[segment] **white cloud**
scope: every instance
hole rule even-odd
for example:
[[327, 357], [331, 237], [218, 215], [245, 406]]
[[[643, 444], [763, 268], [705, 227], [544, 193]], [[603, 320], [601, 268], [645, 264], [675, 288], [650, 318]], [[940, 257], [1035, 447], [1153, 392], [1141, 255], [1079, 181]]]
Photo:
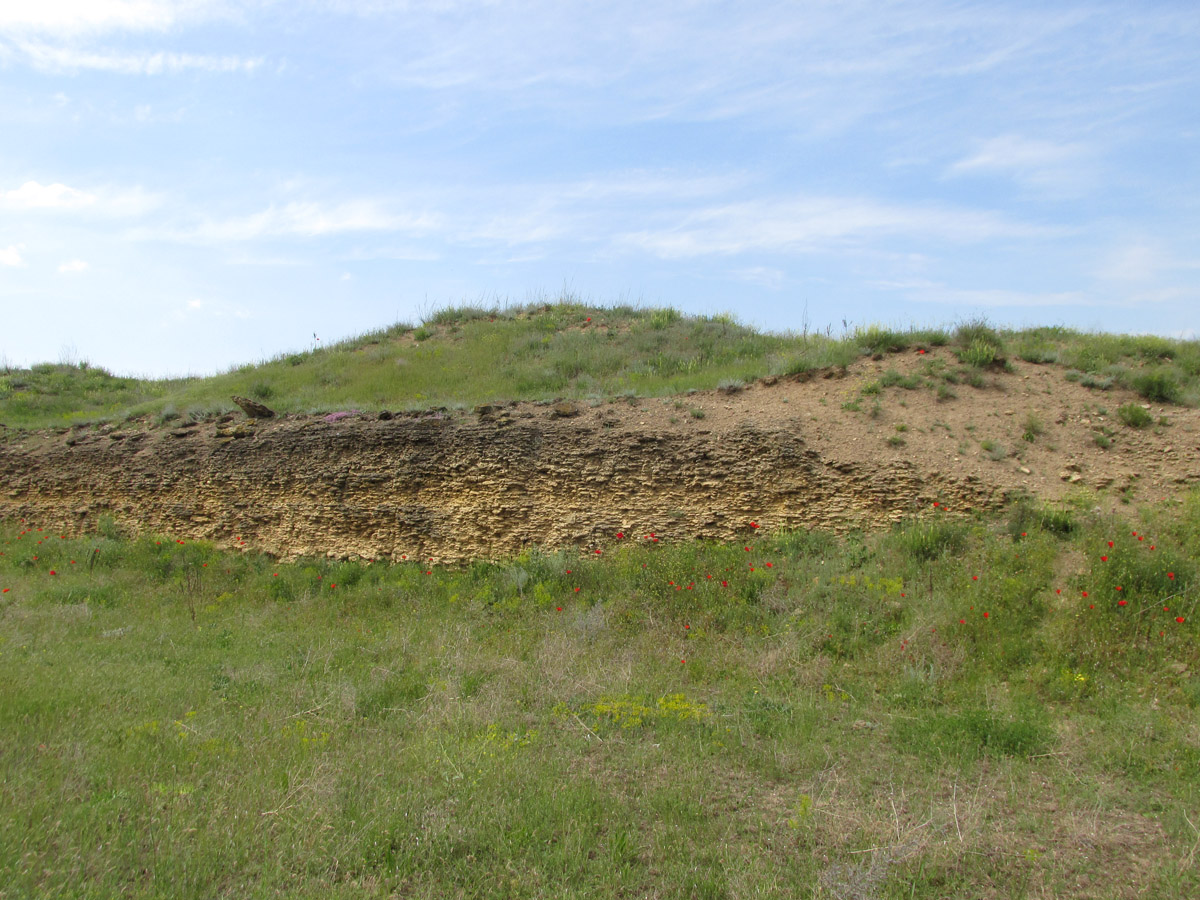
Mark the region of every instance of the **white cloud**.
[[82, 260], [76, 259], [59, 264], [58, 271], [61, 274], [68, 274], [86, 271], [89, 267], [88, 263]]
[[70, 71], [85, 69], [135, 75], [175, 74], [187, 70], [196, 70], [221, 73], [238, 72], [252, 72], [263, 64], [263, 58], [247, 58], [235, 56], [214, 56], [160, 51], [152, 53], [120, 54], [82, 50], [74, 48], [22, 41], [16, 46], [35, 68], [46, 71]]
[[688, 215], [678, 224], [617, 235], [617, 244], [641, 249], [666, 259], [754, 251], [803, 252], [857, 243], [870, 237], [893, 236], [932, 237], [956, 243], [979, 242], [995, 238], [1043, 238], [1061, 235], [1062, 229], [1011, 221], [995, 214], [955, 208], [890, 205], [865, 198], [803, 197], [790, 200], [757, 200], [707, 208]]
[[35, 181], [28, 181], [16, 189], [8, 191], [0, 195], [0, 206], [11, 209], [77, 208], [94, 204], [96, 199], [95, 195], [57, 183], [43, 185]]
[[44, 185], [36, 181], [27, 181], [19, 187], [8, 191], [0, 191], [0, 210], [85, 210], [99, 215], [116, 216], [135, 216], [143, 214], [158, 206], [162, 201], [161, 197], [149, 193], [138, 187], [123, 189], [104, 188], [92, 190], [74, 188], [58, 182]]
[[378, 203], [370, 200], [354, 200], [332, 206], [309, 202], [293, 202], [280, 207], [273, 205], [261, 212], [244, 217], [206, 223], [192, 230], [174, 235], [185, 240], [215, 241], [243, 241], [275, 236], [313, 237], [361, 231], [405, 231], [418, 234], [436, 230], [439, 226], [439, 217], [425, 214], [398, 214], [390, 212]]
[[21, 245], [12, 245], [7, 248], [0, 251], [0, 265], [14, 267], [24, 266], [25, 264], [21, 256], [21, 252], [24, 248], [23, 244]]
[[222, 4], [200, 0], [38, 0], [31, 2], [16, 1], [0, 4], [0, 31], [74, 33], [89, 31], [123, 30], [128, 31], [164, 30], [182, 20], [202, 18], [219, 10]]
[[1020, 184], [1056, 195], [1073, 196], [1080, 194], [1096, 183], [1095, 166], [1092, 149], [1082, 143], [1059, 143], [1025, 138], [1017, 135], [1005, 135], [977, 143], [975, 152], [953, 164], [946, 173], [952, 177], [974, 174], [996, 174], [1011, 177]]

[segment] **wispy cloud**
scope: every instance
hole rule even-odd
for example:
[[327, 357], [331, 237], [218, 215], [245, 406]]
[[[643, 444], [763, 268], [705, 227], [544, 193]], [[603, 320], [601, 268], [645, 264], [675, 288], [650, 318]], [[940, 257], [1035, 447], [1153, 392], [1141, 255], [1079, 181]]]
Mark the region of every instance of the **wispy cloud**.
[[978, 142], [974, 152], [951, 165], [947, 173], [951, 177], [978, 174], [993, 174], [1011, 177], [1021, 184], [1059, 195], [1075, 195], [1084, 191], [1095, 182], [1093, 149], [1080, 142], [1055, 142], [1028, 138], [1009, 134]]
[[264, 60], [260, 57], [218, 56], [160, 51], [148, 53], [115, 53], [89, 50], [24, 41], [15, 43], [16, 50], [32, 65], [39, 70], [55, 72], [70, 72], [83, 69], [133, 75], [176, 74], [191, 70], [218, 73], [251, 73], [263, 65]]
[[227, 4], [210, 0], [37, 0], [37, 2], [13, 2], [0, 5], [0, 32], [26, 32], [72, 34], [87, 31], [131, 31], [164, 30], [184, 20], [198, 20], [220, 13]]
[[59, 274], [71, 274], [80, 273], [87, 270], [89, 266], [87, 262], [79, 259], [74, 259], [63, 263], [59, 265], [58, 270]]
[[352, 200], [330, 206], [314, 202], [295, 202], [277, 206], [273, 204], [263, 211], [247, 216], [205, 222], [193, 228], [160, 235], [153, 232], [138, 234], [142, 237], [166, 236], [187, 241], [214, 242], [250, 241], [262, 238], [283, 236], [304, 237], [320, 237], [347, 233], [377, 231], [422, 234], [438, 228], [438, 217], [419, 213], [395, 213], [379, 202], [368, 200]]
[[0, 197], [0, 207], [16, 210], [41, 209], [72, 209], [89, 206], [96, 202], [96, 195], [58, 183], [43, 185], [35, 181], [28, 181], [17, 188], [3, 193]]
[[11, 267], [18, 267], [26, 265], [20, 253], [24, 250], [24, 245], [11, 245], [4, 249], [0, 249], [0, 265]]
[[60, 182], [45, 184], [33, 180], [25, 182], [18, 187], [7, 191], [0, 190], [0, 211], [84, 211], [95, 215], [125, 217], [143, 215], [162, 204], [162, 197], [138, 187], [126, 188], [113, 188], [109, 187], [86, 189], [72, 187]]
[[618, 244], [639, 248], [665, 259], [755, 251], [802, 252], [846, 246], [872, 237], [889, 236], [931, 237], [955, 243], [972, 243], [997, 238], [1048, 238], [1062, 235], [1066, 229], [1013, 221], [999, 214], [947, 207], [891, 205], [866, 198], [844, 197], [803, 197], [780, 201], [772, 199], [749, 201], [704, 209], [687, 215], [679, 224], [630, 232], [617, 236]]

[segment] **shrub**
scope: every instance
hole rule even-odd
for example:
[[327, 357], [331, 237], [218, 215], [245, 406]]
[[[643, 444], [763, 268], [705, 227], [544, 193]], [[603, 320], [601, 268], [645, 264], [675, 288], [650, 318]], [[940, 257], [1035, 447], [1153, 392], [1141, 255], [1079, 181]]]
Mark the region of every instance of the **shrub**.
[[1126, 425], [1133, 428], [1145, 428], [1153, 423], [1153, 416], [1141, 406], [1135, 403], [1129, 403], [1117, 408], [1117, 417]]
[[997, 358], [997, 348], [993, 343], [977, 338], [966, 347], [959, 351], [958, 355], [961, 362], [975, 368], [984, 368], [993, 364]]
[[1132, 387], [1140, 395], [1151, 402], [1174, 403], [1179, 401], [1181, 393], [1180, 385], [1169, 373], [1161, 369], [1156, 369], [1136, 376], [1132, 380]]
[[968, 348], [972, 345], [978, 343], [986, 344], [998, 352], [1003, 349], [1003, 342], [998, 332], [988, 324], [985, 319], [975, 319], [960, 324], [955, 331], [955, 340], [962, 348]]

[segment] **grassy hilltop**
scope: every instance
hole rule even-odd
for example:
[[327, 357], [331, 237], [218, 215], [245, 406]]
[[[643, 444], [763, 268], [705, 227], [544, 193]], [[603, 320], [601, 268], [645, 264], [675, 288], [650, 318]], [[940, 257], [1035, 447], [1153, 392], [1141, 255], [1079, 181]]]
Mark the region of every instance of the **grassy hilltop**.
[[979, 368], [1006, 357], [1065, 366], [1084, 384], [1103, 390], [1115, 385], [1131, 388], [1151, 401], [1195, 404], [1200, 401], [1200, 342], [1076, 332], [1055, 327], [1005, 333], [976, 320], [950, 329], [896, 330], [871, 325], [836, 337], [826, 334], [762, 334], [726, 316], [689, 317], [671, 309], [599, 308], [564, 302], [509, 309], [457, 308], [437, 312], [419, 326], [400, 324], [328, 347], [289, 354], [207, 378], [153, 380], [119, 377], [91, 364], [42, 364], [0, 373], [0, 423], [21, 428], [53, 427], [110, 418], [152, 416], [165, 423], [181, 417], [201, 418], [232, 409], [230, 395], [250, 396], [282, 412], [466, 407], [495, 401], [666, 395], [760, 378], [846, 365], [863, 356], [922, 346], [953, 346], [964, 361]]
[[[507, 561], [456, 567], [306, 559], [284, 564], [246, 544], [236, 553], [168, 534], [129, 536], [106, 519], [93, 533], [60, 533], [32, 521], [0, 523], [0, 897], [305, 897], [1018, 898], [1195, 898], [1200, 884], [1200, 489], [1113, 511], [1084, 490], [1053, 506], [1027, 496], [997, 515], [953, 518], [934, 505], [888, 531], [837, 536], [819, 531], [768, 533], [749, 522], [738, 541], [714, 544], [619, 532], [594, 553], [530, 551]], [[971, 374], [1017, 358], [1064, 365], [1097, 391], [1122, 385], [1155, 402], [1197, 403], [1200, 344], [1044, 329], [1007, 333], [972, 322], [944, 332], [865, 329], [844, 336], [762, 335], [723, 319], [563, 305], [516, 311], [454, 310], [341, 344], [200, 380], [141, 383], [89, 367], [42, 366], [6, 373], [0, 411], [11, 432], [108, 417], [204, 417], [227, 408], [229, 394], [254, 396], [284, 412], [465, 405], [501, 399], [662, 394], [853, 362], [863, 355], [928, 345], [957, 350], [960, 382], [925, 376], [911, 390], [957, 390], [949, 403], [995, 405], [993, 392], [971, 387]]]

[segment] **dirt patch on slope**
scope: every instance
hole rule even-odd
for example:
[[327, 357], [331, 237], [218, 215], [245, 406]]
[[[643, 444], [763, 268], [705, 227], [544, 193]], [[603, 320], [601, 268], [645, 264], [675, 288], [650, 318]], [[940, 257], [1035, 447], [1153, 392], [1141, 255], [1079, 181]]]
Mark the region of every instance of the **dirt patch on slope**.
[[1147, 406], [1156, 424], [1140, 431], [1119, 423], [1116, 407], [1141, 400], [1123, 391], [1096, 392], [1069, 381], [1060, 367], [1014, 362], [1012, 372], [988, 371], [979, 387], [946, 384], [943, 373], [958, 368], [951, 352], [943, 349], [860, 361], [846, 370], [762, 381], [733, 392], [696, 392], [672, 398], [553, 404], [520, 403], [498, 408], [412, 415], [327, 417], [291, 416], [266, 421], [233, 417], [186, 427], [155, 428], [140, 423], [10, 435], [0, 445], [0, 514], [71, 531], [91, 529], [104, 514], [126, 527], [262, 550], [285, 557], [311, 554], [448, 561], [502, 557], [533, 546], [602, 549], [619, 538], [643, 540], [720, 539], [783, 527], [874, 528], [941, 504], [952, 514], [999, 506], [1023, 492], [1053, 501], [1082, 490], [1100, 505], [1167, 498], [1200, 479], [1200, 412], [1187, 408]]

